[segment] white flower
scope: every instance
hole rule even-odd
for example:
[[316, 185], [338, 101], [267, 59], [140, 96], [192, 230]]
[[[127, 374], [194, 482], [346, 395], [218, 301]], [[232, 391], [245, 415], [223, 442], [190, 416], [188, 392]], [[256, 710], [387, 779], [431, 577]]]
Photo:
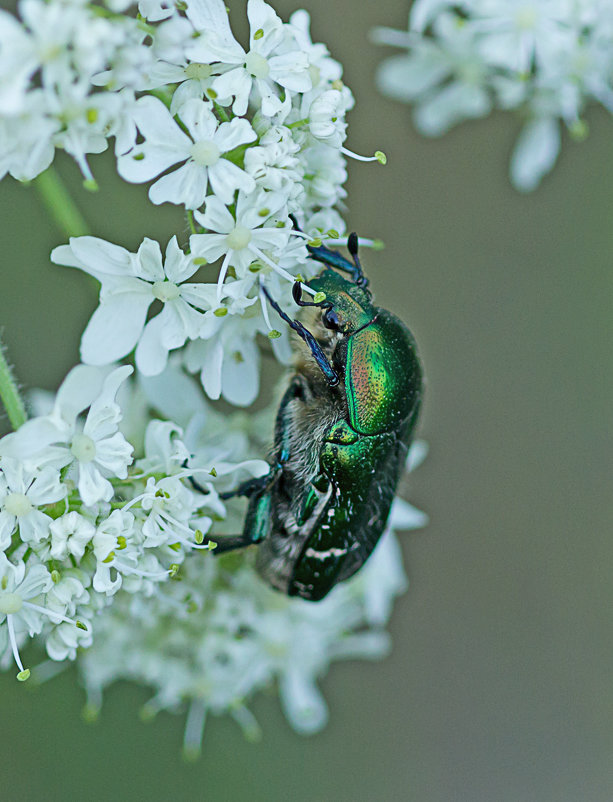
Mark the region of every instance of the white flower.
[[26, 469], [23, 462], [5, 457], [0, 462], [0, 549], [6, 550], [11, 542], [11, 537], [18, 527], [21, 540], [26, 543], [37, 543], [47, 537], [52, 519], [37, 507], [52, 504], [64, 497], [66, 490], [60, 482], [59, 472], [51, 466], [40, 471]]
[[[52, 260], [57, 263], [78, 268], [94, 276], [101, 284], [100, 305], [91, 319], [83, 335], [81, 349], [84, 362], [95, 365], [108, 364], [125, 356], [136, 347], [136, 364], [138, 369], [146, 375], [158, 374], [164, 368], [170, 351], [183, 345], [187, 339], [196, 337], [201, 324], [202, 314], [195, 307], [208, 307], [207, 294], [202, 285], [182, 283], [195, 273], [199, 266], [179, 248], [175, 236], [170, 240], [163, 261], [159, 243], [145, 237], [136, 255], [121, 247], [94, 237], [79, 237], [70, 239], [70, 245], [57, 247], [52, 253]], [[146, 323], [148, 308], [156, 299], [163, 303], [162, 311]]]
[[[247, 11], [250, 27], [250, 49], [247, 53], [232, 35], [223, 4], [223, 0], [201, 0], [202, 5], [209, 8], [215, 17], [206, 19], [214, 25], [202, 29], [201, 36], [195, 39], [188, 52], [193, 61], [208, 62], [219, 62], [233, 67], [213, 80], [212, 88], [221, 99], [234, 95], [233, 110], [236, 115], [245, 115], [253, 86], [261, 99], [262, 114], [271, 117], [284, 108], [277, 85], [286, 89], [286, 103], [290, 100], [291, 92], [307, 92], [312, 85], [307, 54], [302, 51], [296, 43], [290, 26], [284, 26], [272, 8], [261, 0], [248, 0]], [[191, 5], [192, 20], [197, 21]]]
[[51, 539], [50, 555], [53, 559], [62, 560], [71, 554], [79, 561], [83, 556], [86, 545], [90, 543], [96, 531], [95, 526], [88, 520], [76, 512], [72, 511], [52, 522], [49, 527]]
[[[93, 587], [96, 592], [112, 595], [122, 586], [122, 573], [112, 564], [115, 552], [128, 554], [138, 548], [137, 537], [134, 515], [128, 511], [117, 509], [99, 524], [93, 539], [93, 549], [97, 562], [96, 571], [93, 578]], [[114, 579], [110, 576], [113, 569]]]
[[564, 122], [574, 137], [585, 137], [586, 126], [581, 117], [588, 102], [597, 101], [613, 112], [613, 14], [610, 2], [560, 2], [556, 0], [463, 0], [459, 4], [441, 0], [416, 0], [411, 9], [409, 31], [405, 33], [387, 29], [375, 30], [375, 41], [406, 49], [408, 53], [387, 59], [378, 70], [380, 90], [396, 99], [415, 104], [415, 123], [426, 135], [439, 135], [463, 119], [483, 116], [495, 108], [519, 110], [526, 121], [511, 160], [511, 180], [519, 190], [533, 190], [555, 162], [560, 144], [559, 122]]
[[[259, 259], [267, 265], [282, 272], [291, 280], [291, 275], [285, 271], [281, 271], [276, 264], [263, 250], [280, 252], [288, 242], [291, 223], [283, 213], [286, 198], [279, 192], [260, 192], [255, 195], [239, 194], [234, 217], [219, 198], [212, 196], [207, 199], [204, 213], [197, 212], [195, 216], [198, 221], [209, 233], [191, 235], [190, 246], [193, 256], [211, 262], [224, 255], [218, 281], [218, 298], [221, 299], [223, 283], [229, 266], [233, 266], [238, 276], [243, 277], [248, 267], [255, 259]], [[283, 223], [282, 227], [274, 225], [277, 221]]]
[[332, 89], [324, 92], [312, 102], [308, 113], [310, 133], [316, 138], [333, 145], [340, 147], [345, 138], [346, 125], [344, 121], [345, 99], [340, 91]]
[[124, 179], [137, 183], [148, 181], [179, 162], [185, 162], [182, 166], [158, 179], [150, 188], [149, 196], [155, 204], [167, 202], [184, 205], [189, 209], [196, 209], [204, 203], [209, 182], [213, 192], [226, 204], [232, 203], [236, 189], [251, 193], [255, 187], [253, 179], [224, 155], [256, 139], [256, 134], [246, 119], [238, 118], [219, 124], [210, 103], [196, 99], [188, 100], [178, 111], [178, 116], [187, 129], [189, 137], [174, 120], [162, 101], [148, 96], [136, 101], [132, 117], [145, 140], [118, 159], [118, 170]]
[[[57, 469], [71, 466], [81, 498], [86, 505], [90, 506], [101, 500], [110, 501], [114, 492], [109, 477], [125, 478], [132, 459], [132, 447], [117, 430], [122, 412], [114, 400], [120, 385], [133, 370], [130, 366], [121, 367], [104, 376], [102, 372], [85, 366], [79, 366], [70, 372], [59, 391], [51, 414], [29, 420], [17, 431], [0, 440], [0, 454], [23, 460], [28, 464], [54, 466], [44, 470], [54, 471], [57, 477]], [[89, 412], [82, 427], [77, 416], [88, 406]], [[60, 497], [54, 488], [54, 501]]]
[[230, 403], [240, 406], [250, 406], [258, 395], [260, 366], [259, 351], [254, 341], [255, 334], [261, 329], [261, 323], [256, 319], [234, 317], [231, 321], [223, 317], [224, 325], [220, 324], [217, 333], [205, 340], [200, 339], [189, 344], [186, 354], [186, 363], [189, 371], [200, 372], [203, 387], [210, 398], [215, 399], [222, 397]]
[[40, 604], [43, 594], [52, 588], [52, 578], [47, 568], [39, 563], [27, 564], [21, 561], [14, 563], [10, 562], [4, 553], [0, 553], [0, 655], [4, 652], [8, 643], [19, 670], [18, 679], [27, 679], [30, 672], [23, 666], [19, 652], [18, 641], [24, 641], [23, 635], [27, 632], [31, 637], [41, 632], [46, 621], [59, 625], [63, 622], [69, 624], [72, 629], [83, 629], [84, 625], [68, 618], [63, 611], [49, 608]]

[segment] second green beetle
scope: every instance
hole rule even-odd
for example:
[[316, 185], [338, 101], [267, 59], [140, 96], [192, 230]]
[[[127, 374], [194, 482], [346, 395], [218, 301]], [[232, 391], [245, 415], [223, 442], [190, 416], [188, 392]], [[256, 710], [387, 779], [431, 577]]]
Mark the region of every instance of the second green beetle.
[[269, 474], [246, 483], [235, 492], [250, 499], [242, 536], [219, 539], [218, 552], [260, 543], [256, 563], [260, 575], [274, 587], [287, 594], [318, 602], [338, 583], [353, 575], [371, 554], [384, 529], [418, 416], [422, 395], [422, 372], [413, 336], [395, 315], [374, 305], [357, 254], [357, 235], [351, 234], [347, 243], [353, 262], [323, 246], [309, 248], [311, 258], [326, 264], [321, 273], [307, 283], [316, 293], [325, 293], [326, 300], [318, 304], [302, 300], [301, 284], [294, 285], [294, 299], [300, 306], [316, 307], [317, 318], [310, 328], [291, 318], [269, 297], [269, 302], [304, 342], [295, 360], [295, 368], [277, 414]]

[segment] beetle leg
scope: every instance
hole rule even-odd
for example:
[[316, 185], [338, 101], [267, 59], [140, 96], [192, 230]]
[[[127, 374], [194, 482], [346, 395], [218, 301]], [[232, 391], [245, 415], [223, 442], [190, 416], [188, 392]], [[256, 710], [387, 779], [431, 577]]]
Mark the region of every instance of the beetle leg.
[[336, 386], [340, 380], [338, 375], [328, 360], [321, 347], [313, 335], [298, 321], [294, 320], [288, 316], [272, 298], [264, 286], [261, 287], [271, 305], [283, 320], [288, 323], [293, 330], [304, 340], [331, 387]]
[[272, 468], [268, 474], [250, 479], [242, 483], [234, 491], [227, 491], [219, 494], [219, 499], [226, 500], [239, 496], [250, 498], [252, 496], [264, 492], [273, 485], [282, 467], [278, 464]]
[[241, 535], [221, 535], [219, 539], [213, 541], [216, 545], [212, 552], [214, 555], [221, 554], [236, 550], [241, 549], [253, 544], [253, 540], [251, 540], [243, 534]]

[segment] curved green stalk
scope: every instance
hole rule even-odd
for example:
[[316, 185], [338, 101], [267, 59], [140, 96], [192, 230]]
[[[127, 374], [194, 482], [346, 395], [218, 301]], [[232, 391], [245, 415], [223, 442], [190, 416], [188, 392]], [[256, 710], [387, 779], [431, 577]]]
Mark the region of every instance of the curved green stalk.
[[3, 347], [0, 341], [0, 398], [5, 408], [10, 422], [13, 429], [16, 430], [27, 420], [27, 416], [24, 404], [19, 392], [17, 385], [5, 356]]
[[87, 224], [79, 209], [52, 165], [33, 181], [44, 204], [60, 230], [69, 237], [85, 235], [89, 233]]

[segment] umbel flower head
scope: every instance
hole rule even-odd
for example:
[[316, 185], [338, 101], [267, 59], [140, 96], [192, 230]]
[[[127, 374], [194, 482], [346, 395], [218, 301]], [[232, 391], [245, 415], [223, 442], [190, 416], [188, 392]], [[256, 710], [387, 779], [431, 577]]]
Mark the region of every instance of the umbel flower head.
[[413, 104], [415, 124], [422, 133], [431, 136], [440, 135], [462, 120], [487, 116], [493, 109], [514, 110], [521, 115], [523, 125], [511, 159], [510, 176], [515, 187], [525, 191], [534, 189], [556, 161], [561, 143], [560, 128], [563, 123], [573, 138], [582, 140], [587, 134], [587, 125], [583, 118], [584, 108], [595, 101], [613, 113], [613, 4], [608, 0], [577, 0], [570, 2], [555, 0], [416, 0], [411, 7], [408, 32], [381, 28], [374, 30], [374, 41], [403, 49], [404, 53], [384, 60], [379, 69], [377, 79], [382, 92], [397, 100]]
[[[315, 683], [333, 659], [380, 656], [389, 648], [384, 628], [394, 598], [406, 586], [398, 547], [390, 530], [364, 571], [316, 605], [285, 597], [267, 587], [255, 573], [252, 553], [212, 556], [217, 540], [242, 530], [242, 508], [229, 492], [269, 472], [264, 456], [273, 427], [274, 405], [260, 413], [220, 412], [213, 402], [220, 399], [247, 408], [258, 395], [261, 346], [287, 364], [292, 352], [287, 326], [278, 310], [296, 315], [291, 286], [318, 273], [306, 245], [343, 243], [346, 166], [346, 114], [354, 103], [339, 66], [322, 44], [311, 42], [307, 12], [296, 12], [286, 24], [264, 0], [247, 0], [249, 47], [235, 41], [223, 0], [141, 0], [138, 20], [122, 0], [91, 3], [84, 0], [21, 0], [17, 15], [0, 11], [0, 174], [29, 182], [50, 165], [58, 147], [73, 155], [89, 188], [96, 186], [88, 156], [113, 145], [120, 177], [146, 187], [150, 201], [183, 206], [191, 234], [155, 241], [145, 237], [135, 251], [92, 235], [75, 236], [52, 252], [52, 262], [89, 274], [100, 284], [99, 303], [81, 336], [81, 364], [71, 370], [54, 397], [38, 393], [29, 419], [0, 441], [0, 666], [16, 666], [21, 681], [31, 674], [25, 659], [44, 648], [49, 658], [32, 673], [41, 680], [75, 660], [87, 693], [89, 714], [98, 709], [104, 688], [125, 677], [151, 686], [154, 695], [143, 713], [187, 708], [186, 750], [197, 751], [206, 714], [230, 713], [250, 736], [258, 731], [246, 703], [261, 687], [277, 685], [287, 717], [297, 730], [310, 733], [324, 725], [328, 713]], [[425, 517], [404, 502], [394, 503], [389, 530], [422, 526]]]

